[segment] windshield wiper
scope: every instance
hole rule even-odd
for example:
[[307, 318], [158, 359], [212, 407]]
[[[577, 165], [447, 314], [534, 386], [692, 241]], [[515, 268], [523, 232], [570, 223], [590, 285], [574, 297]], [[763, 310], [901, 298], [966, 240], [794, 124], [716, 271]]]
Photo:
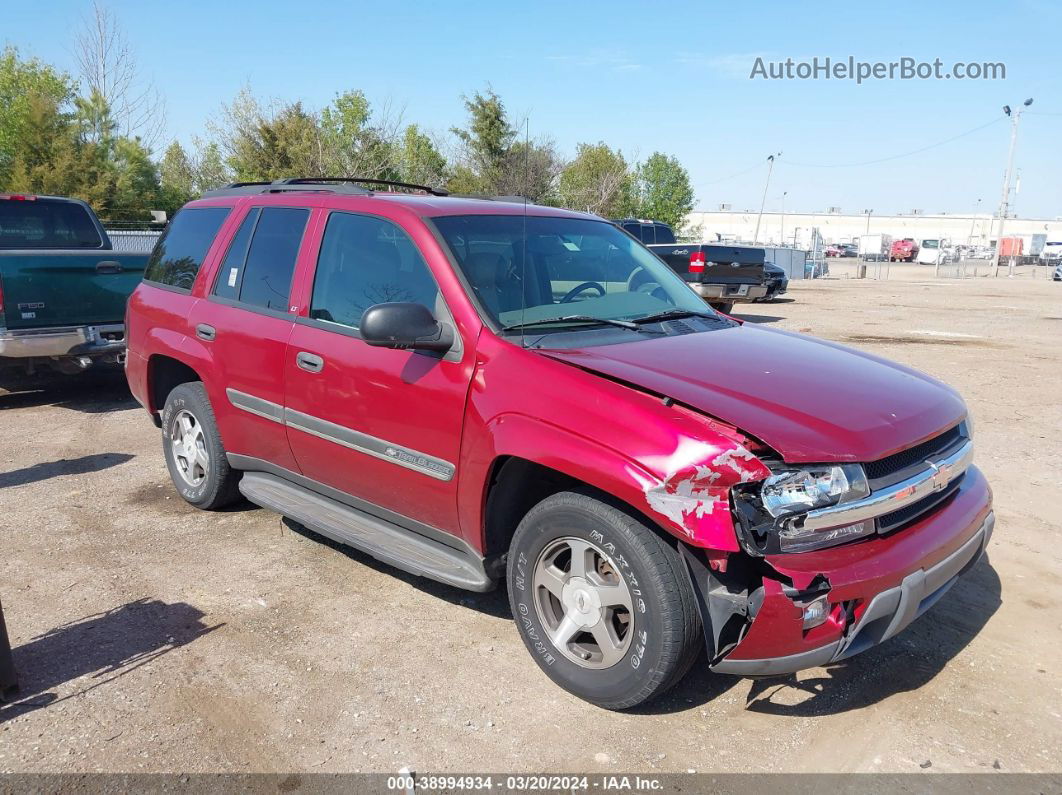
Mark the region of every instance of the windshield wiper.
[[703, 312], [678, 308], [673, 308], [632, 320], [632, 324], [642, 324], [655, 322], [665, 320], [689, 317], [700, 317], [712, 319], [718, 318], [718, 315], [707, 312]]
[[594, 317], [589, 315], [568, 315], [559, 317], [535, 320], [503, 326], [501, 331], [512, 331], [532, 327], [553, 324], [575, 323], [586, 324], [602, 324], [615, 326], [635, 331], [648, 332], [652, 330], [642, 328], [634, 322], [612, 319]]

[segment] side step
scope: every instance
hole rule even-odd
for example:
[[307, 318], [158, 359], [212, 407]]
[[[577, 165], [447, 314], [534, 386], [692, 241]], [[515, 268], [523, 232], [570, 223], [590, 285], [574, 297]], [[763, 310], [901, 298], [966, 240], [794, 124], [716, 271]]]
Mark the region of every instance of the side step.
[[413, 574], [472, 591], [482, 592], [492, 590], [497, 582], [486, 574], [480, 561], [462, 552], [272, 475], [258, 472], [245, 472], [240, 483], [240, 491], [251, 502], [286, 516], [339, 543], [356, 548], [383, 562]]

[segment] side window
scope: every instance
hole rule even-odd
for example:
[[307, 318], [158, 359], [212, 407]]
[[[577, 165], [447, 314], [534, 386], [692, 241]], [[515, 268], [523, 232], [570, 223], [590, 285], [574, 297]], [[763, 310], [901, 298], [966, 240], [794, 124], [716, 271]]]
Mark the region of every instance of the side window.
[[147, 264], [144, 277], [145, 281], [171, 286], [185, 290], [191, 290], [200, 267], [218, 230], [231, 210], [227, 207], [184, 208], [175, 217], [156, 245]]
[[639, 238], [643, 244], [655, 244], [656, 240], [655, 233], [655, 226], [651, 223], [646, 224], [642, 224], [640, 229]]
[[400, 227], [388, 220], [375, 217], [333, 212], [328, 219], [317, 264], [310, 310], [311, 318], [358, 328], [363, 312], [375, 304], [391, 302], [411, 302], [423, 304], [435, 312], [438, 289], [428, 267], [410, 238]]
[[289, 311], [289, 297], [292, 278], [299, 249], [310, 211], [303, 208], [267, 207], [262, 209], [248, 249], [242, 276], [238, 276], [240, 302], [248, 305], [284, 312]]
[[623, 229], [637, 239], [641, 240], [641, 224], [634, 222], [636, 223], [626, 223], [622, 225]]
[[658, 244], [674, 244], [676, 241], [674, 234], [671, 228], [663, 224], [655, 224], [655, 242]]
[[252, 208], [240, 226], [231, 243], [216, 277], [213, 294], [219, 297], [234, 300], [238, 299], [240, 288], [240, 280], [247, 257], [250, 241], [260, 214], [260, 208]]

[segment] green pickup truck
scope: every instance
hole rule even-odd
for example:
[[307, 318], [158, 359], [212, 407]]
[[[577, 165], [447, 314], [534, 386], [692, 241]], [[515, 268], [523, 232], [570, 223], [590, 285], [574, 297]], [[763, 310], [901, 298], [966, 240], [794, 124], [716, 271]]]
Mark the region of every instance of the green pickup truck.
[[100, 363], [121, 363], [125, 349], [124, 315], [127, 299], [141, 279], [148, 257], [147, 253], [115, 252], [109, 237], [91, 208], [83, 201], [68, 198], [0, 193], [0, 375], [33, 375], [44, 368], [72, 375]]

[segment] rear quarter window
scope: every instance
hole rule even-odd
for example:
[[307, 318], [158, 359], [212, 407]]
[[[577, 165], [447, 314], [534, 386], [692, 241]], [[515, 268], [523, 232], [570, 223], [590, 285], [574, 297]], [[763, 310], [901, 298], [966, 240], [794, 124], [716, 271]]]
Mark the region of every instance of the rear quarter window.
[[151, 282], [184, 290], [191, 289], [208, 250], [231, 208], [225, 207], [185, 208], [179, 211], [153, 250], [145, 270], [144, 281]]

